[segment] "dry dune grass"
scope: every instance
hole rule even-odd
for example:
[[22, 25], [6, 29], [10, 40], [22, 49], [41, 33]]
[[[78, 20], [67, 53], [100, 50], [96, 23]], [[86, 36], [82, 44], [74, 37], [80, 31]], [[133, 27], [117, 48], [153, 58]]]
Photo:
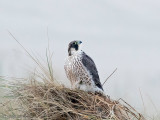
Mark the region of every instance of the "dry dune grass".
[[15, 113], [10, 116], [5, 115], [5, 118], [10, 118], [10, 117], [18, 119], [35, 120], [144, 120], [144, 117], [128, 104], [121, 99], [117, 101], [110, 99], [110, 97], [99, 94], [91, 93], [79, 90], [74, 90], [67, 88], [63, 85], [58, 83], [54, 77], [52, 64], [51, 59], [47, 56], [47, 64], [43, 65], [38, 59], [34, 59], [38, 65], [38, 69], [30, 76], [33, 76], [19, 81], [12, 86], [16, 86], [12, 90], [12, 96], [15, 98], [9, 103], [12, 103], [11, 113]]
[[76, 90], [72, 90], [61, 85], [53, 84], [54, 83], [50, 84], [47, 83], [43, 84], [35, 81], [30, 84], [26, 84], [22, 86], [14, 92], [18, 98], [17, 97], [17, 102], [22, 105], [21, 110], [24, 118], [33, 119], [54, 120], [98, 120], [96, 119], [103, 120], [110, 120], [108, 119], [115, 120], [144, 120], [143, 116], [139, 113], [135, 111], [132, 107], [125, 103], [126, 105], [120, 103], [120, 101], [116, 101], [112, 100], [107, 96], [103, 96], [99, 94], [88, 93], [84, 91]]
[[63, 85], [59, 84], [54, 77], [53, 70], [51, 64], [47, 58], [47, 67], [42, 66], [39, 61], [36, 60], [39, 67], [32, 75], [33, 76], [20, 81], [16, 84], [12, 85], [14, 89], [12, 89], [12, 97], [15, 98], [6, 104], [3, 104], [3, 107], [11, 103], [12, 109], [10, 109], [11, 113], [15, 113], [10, 115], [5, 114], [5, 118], [11, 118], [31, 120], [68, 120], [124, 120], [144, 120], [144, 117], [128, 104], [121, 99], [117, 101], [110, 99], [110, 97], [99, 94], [91, 93], [79, 90], [74, 90], [67, 88]]
[[[9, 102], [12, 103], [12, 108], [11, 112], [14, 113], [12, 118], [20, 119], [35, 120], [91, 120], [144, 120], [144, 117], [128, 104], [124, 101], [122, 99], [117, 101], [113, 100], [108, 96], [104, 96], [99, 94], [89, 93], [79, 90], [73, 90], [66, 87], [58, 83], [54, 77], [51, 57], [50, 52], [46, 52], [47, 60], [45, 64], [43, 64], [36, 58], [29, 54], [29, 53], [15, 38], [12, 34], [11, 34], [14, 39], [18, 42], [29, 55], [38, 66], [38, 67], [34, 72], [31, 77], [24, 79], [25, 82], [21, 81], [14, 85], [15, 87], [12, 91], [12, 95], [15, 99]], [[4, 117], [9, 118], [6, 113]], [[16, 107], [14, 109], [14, 103], [16, 103]], [[7, 105], [3, 104], [3, 107]]]

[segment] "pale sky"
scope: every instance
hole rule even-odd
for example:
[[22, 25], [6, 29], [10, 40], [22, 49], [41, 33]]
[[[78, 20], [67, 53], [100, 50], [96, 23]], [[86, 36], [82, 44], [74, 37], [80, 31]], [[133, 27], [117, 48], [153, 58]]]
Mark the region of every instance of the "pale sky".
[[141, 90], [144, 99], [144, 103], [148, 109], [155, 113], [155, 109], [152, 102], [157, 106], [157, 110], [160, 106], [159, 102], [160, 98], [159, 94], [160, 88], [160, 13], [160, 0], [122, 0], [120, 1], [112, 0], [40, 0], [0, 0], [0, 38], [1, 44], [0, 51], [0, 74], [6, 76], [14, 76], [18, 77], [27, 75], [27, 70], [33, 68], [33, 64], [24, 51], [8, 33], [7, 29], [32, 53], [38, 54], [44, 58], [47, 46], [47, 26], [49, 32], [50, 46], [53, 52], [53, 62], [55, 69], [56, 75], [59, 80], [64, 81], [68, 84], [68, 82], [63, 69], [64, 61], [67, 56], [67, 47], [69, 42], [73, 40], [79, 40], [83, 41], [83, 49], [88, 55], [92, 57], [96, 64], [102, 82], [110, 75], [115, 68], [118, 68], [117, 72], [110, 78], [104, 87], [106, 94], [108, 94], [115, 99], [122, 98], [124, 99], [138, 109], [143, 110], [143, 105], [140, 94], [139, 89]]

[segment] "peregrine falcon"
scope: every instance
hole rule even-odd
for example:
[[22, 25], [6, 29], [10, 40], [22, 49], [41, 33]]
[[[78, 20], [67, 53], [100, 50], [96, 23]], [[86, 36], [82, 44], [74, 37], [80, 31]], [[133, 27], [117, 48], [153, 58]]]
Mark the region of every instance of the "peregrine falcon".
[[70, 42], [68, 48], [68, 58], [66, 60], [64, 67], [67, 77], [70, 80], [72, 88], [74, 89], [78, 89], [90, 92], [96, 92], [103, 93], [103, 88], [99, 78], [98, 72], [96, 66], [94, 62], [86, 53], [81, 50], [81, 46], [82, 42], [77, 40]]

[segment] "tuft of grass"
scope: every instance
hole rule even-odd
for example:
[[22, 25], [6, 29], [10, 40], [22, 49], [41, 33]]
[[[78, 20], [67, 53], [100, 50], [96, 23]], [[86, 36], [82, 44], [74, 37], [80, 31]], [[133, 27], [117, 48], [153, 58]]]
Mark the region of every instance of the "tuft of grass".
[[45, 64], [43, 64], [36, 58], [31, 55], [16, 39], [13, 35], [9, 32], [11, 36], [15, 39], [31, 58], [39, 67], [31, 74], [31, 77], [23, 79], [11, 85], [15, 87], [10, 87], [12, 92], [10, 94], [14, 99], [5, 102], [0, 105], [1, 108], [3, 108], [3, 112], [0, 115], [5, 119], [23, 119], [32, 120], [36, 119], [41, 120], [145, 120], [145, 118], [132, 107], [122, 99], [118, 100], [118, 101], [110, 99], [110, 97], [101, 95], [102, 94], [89, 93], [85, 91], [78, 90], [74, 90], [69, 88], [67, 88], [63, 85], [58, 83], [55, 79], [52, 64], [52, 59], [51, 61], [52, 56], [49, 50], [47, 50], [46, 55], [47, 60]]
[[15, 99], [13, 99], [2, 104], [3, 110], [3, 114], [0, 115], [5, 119], [27, 119], [52, 120], [144, 120], [144, 117], [139, 113], [131, 106], [121, 99], [117, 101], [116, 100], [112, 100], [109, 96], [105, 96], [100, 94], [90, 93], [76, 89], [76, 90], [71, 89], [67, 88], [63, 85], [58, 83], [54, 77], [53, 68], [51, 63], [51, 59], [46, 53], [47, 57], [47, 61], [45, 65], [41, 64], [39, 60], [34, 58], [39, 67], [33, 72], [29, 78], [25, 78], [17, 83], [12, 84], [9, 88], [13, 91], [8, 95]]
[[122, 104], [121, 102], [124, 100], [118, 101], [113, 100], [108, 96], [104, 96], [100, 94], [89, 93], [84, 91], [78, 90], [74, 90], [64, 87], [63, 85], [57, 84], [44, 83], [36, 81], [36, 79], [30, 78], [30, 83], [23, 83], [19, 84], [17, 88], [13, 90], [12, 96], [13, 95], [15, 99], [10, 101], [7, 103], [5, 103], [3, 107], [7, 110], [3, 112], [3, 118], [10, 119], [10, 118], [15, 119], [27, 119], [60, 120], [113, 120], [144, 120], [143, 116], [139, 113], [135, 111], [132, 107], [125, 102]]

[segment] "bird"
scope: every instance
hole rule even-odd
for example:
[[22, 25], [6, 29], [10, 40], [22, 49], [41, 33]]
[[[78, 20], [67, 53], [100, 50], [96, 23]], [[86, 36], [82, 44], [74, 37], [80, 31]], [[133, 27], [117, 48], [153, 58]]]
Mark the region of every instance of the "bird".
[[103, 88], [101, 83], [100, 80], [96, 66], [94, 62], [91, 57], [88, 56], [85, 52], [81, 50], [81, 47], [82, 41], [78, 40], [73, 40], [75, 41], [71, 41], [68, 46], [68, 56], [65, 61], [64, 67], [67, 78], [69, 79], [71, 83], [71, 87], [74, 89], [77, 89], [89, 92], [100, 93], [104, 94], [103, 93]]

